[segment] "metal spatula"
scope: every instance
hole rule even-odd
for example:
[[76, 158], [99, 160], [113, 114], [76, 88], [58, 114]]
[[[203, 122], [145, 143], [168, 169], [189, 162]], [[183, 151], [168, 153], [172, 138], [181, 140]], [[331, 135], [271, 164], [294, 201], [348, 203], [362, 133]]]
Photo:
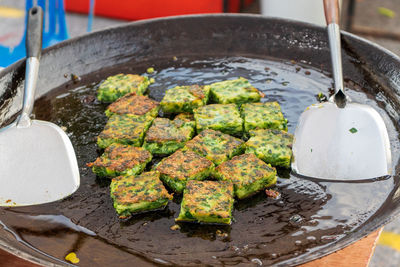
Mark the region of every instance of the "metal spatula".
[[25, 87], [22, 112], [18, 119], [11, 125], [0, 130], [0, 206], [31, 205], [45, 203], [61, 199], [75, 192], [80, 185], [80, 177], [76, 157], [71, 142], [63, 130], [53, 123], [30, 119], [33, 106], [39, 66], [39, 59], [41, 54], [43, 13], [41, 7], [34, 7], [29, 10], [27, 29], [26, 47], [27, 51]]
[[391, 156], [389, 139], [386, 127], [382, 118], [374, 109], [366, 105], [352, 102], [344, 93], [342, 71], [339, 22], [339, 8], [337, 0], [324, 0], [324, 4], [332, 63], [335, 93], [328, 102], [313, 105], [307, 108], [301, 115], [294, 136], [292, 170], [301, 175], [317, 178], [337, 180], [360, 180], [374, 178], [389, 175], [391, 171]]

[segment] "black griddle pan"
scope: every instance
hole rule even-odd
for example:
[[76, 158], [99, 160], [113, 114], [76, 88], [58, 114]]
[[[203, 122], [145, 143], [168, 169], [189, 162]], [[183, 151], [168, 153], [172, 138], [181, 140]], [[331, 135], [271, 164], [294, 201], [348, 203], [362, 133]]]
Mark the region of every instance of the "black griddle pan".
[[[170, 204], [170, 208], [157, 214], [145, 214], [125, 222], [118, 221], [111, 206], [108, 194], [108, 181], [97, 178], [83, 166], [99, 153], [90, 137], [85, 141], [91, 153], [79, 155], [81, 139], [72, 137], [81, 169], [81, 188], [70, 198], [44, 206], [0, 209], [0, 247], [25, 259], [41, 264], [67, 265], [63, 258], [68, 252], [76, 251], [82, 263], [107, 266], [171, 264], [184, 265], [214, 264], [235, 265], [252, 265], [262, 263], [266, 265], [297, 265], [323, 256], [345, 247], [385, 225], [400, 213], [399, 165], [398, 161], [400, 94], [400, 58], [387, 50], [352, 34], [342, 32], [343, 69], [347, 88], [355, 95], [360, 95], [383, 114], [389, 127], [393, 158], [393, 175], [383, 180], [349, 185], [321, 183], [283, 174], [277, 187], [283, 191], [283, 202], [279, 205], [261, 194], [252, 197], [248, 203], [240, 202], [235, 205], [237, 222], [227, 228], [185, 225], [178, 231], [169, 230], [178, 209], [178, 201]], [[94, 103], [98, 109], [106, 107], [86, 96], [94, 93], [97, 83], [109, 75], [121, 72], [145, 72], [150, 65], [164, 74], [150, 91], [150, 97], [160, 100], [166, 88], [161, 82], [168, 82], [167, 73], [191, 68], [207, 70], [235, 65], [230, 75], [234, 77], [251, 69], [253, 64], [273, 64], [258, 71], [270, 77], [274, 62], [280, 66], [284, 77], [299, 72], [316, 79], [330, 76], [330, 59], [325, 28], [303, 23], [254, 15], [196, 15], [140, 21], [96, 32], [62, 42], [43, 51], [37, 92], [36, 117], [48, 117], [59, 124], [68, 119], [55, 117], [57, 96], [70, 92], [83, 85], [90, 85], [78, 93], [82, 103]], [[9, 123], [21, 109], [25, 62], [19, 61], [0, 72], [0, 126]], [[338, 221], [326, 231], [322, 230], [313, 236], [320, 241], [314, 245], [304, 242], [313, 240], [297, 232], [314, 220], [316, 214], [325, 208], [333, 213], [351, 213], [341, 201], [348, 199], [360, 202], [357, 212], [357, 223], [350, 226], [343, 221]], [[85, 125], [100, 131], [105, 121], [103, 115], [88, 117], [77, 113], [64, 115], [84, 120]], [[253, 227], [256, 219], [268, 209], [267, 224]], [[263, 242], [251, 244], [251, 237], [262, 234]], [[306, 203], [301, 207], [302, 213], [297, 210], [296, 203]], [[269, 219], [278, 213], [280, 217], [272, 223]], [[177, 249], [173, 254], [171, 242], [175, 242]], [[301, 235], [302, 244], [297, 241], [296, 234]], [[134, 249], [129, 244], [143, 244]], [[282, 106], [291, 109], [290, 101]], [[330, 85], [323, 89], [328, 95]], [[288, 130], [294, 130], [294, 120]], [[281, 238], [273, 239], [278, 231]], [[228, 236], [215, 234], [218, 230]], [[285, 207], [290, 207], [285, 212], [279, 213]], [[325, 197], [317, 198], [320, 191]], [[296, 90], [296, 83], [290, 86]], [[183, 253], [189, 247], [193, 250]]]

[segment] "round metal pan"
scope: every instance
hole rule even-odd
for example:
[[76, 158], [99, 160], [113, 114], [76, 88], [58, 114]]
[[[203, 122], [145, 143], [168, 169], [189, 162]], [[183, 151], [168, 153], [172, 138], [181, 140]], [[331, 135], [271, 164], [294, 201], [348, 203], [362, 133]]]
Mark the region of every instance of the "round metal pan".
[[[330, 72], [330, 60], [325, 29], [314, 25], [254, 15], [198, 15], [166, 18], [136, 22], [96, 32], [58, 44], [43, 51], [39, 76], [37, 98], [46, 95], [75, 88], [77, 80], [70, 77], [82, 77], [81, 83], [88, 83], [101, 80], [105, 75], [114, 73], [115, 66], [144, 66], [149, 63], [166, 62], [173, 58], [218, 58], [241, 57], [260, 59], [274, 58], [283, 62], [298, 62], [325, 73]], [[356, 87], [362, 92], [383, 111], [392, 128], [391, 139], [397, 147], [399, 139], [400, 83], [400, 59], [389, 51], [356, 36], [343, 32], [342, 37], [343, 61], [344, 76], [350, 87]], [[67, 240], [74, 235], [63, 236], [61, 225], [87, 236], [95, 236], [91, 229], [82, 227], [65, 217], [54, 217], [51, 211], [47, 214], [37, 207], [22, 208], [0, 208], [0, 218], [2, 226], [0, 233], [0, 246], [8, 251], [33, 262], [44, 264], [66, 265], [62, 257], [54, 256], [51, 247], [46, 246], [46, 237], [41, 242], [44, 247], [33, 246], [18, 234], [9, 219], [11, 214], [38, 214], [38, 209], [43, 219], [43, 228], [50, 220], [56, 220], [60, 228], [50, 228], [46, 231], [48, 240], [53, 240], [51, 244], [73, 242], [71, 252], [84, 246], [79, 234], [76, 241]], [[266, 262], [268, 264], [297, 265], [327, 255], [356, 241], [381, 227], [400, 214], [400, 203], [398, 148], [392, 147], [394, 155], [393, 177], [388, 178], [386, 184], [390, 184], [390, 190], [372, 214], [368, 213], [368, 204], [364, 213], [369, 214], [357, 227], [334, 240], [316, 248]], [[20, 61], [3, 70], [0, 74], [0, 125], [5, 125], [17, 114], [21, 107], [25, 63]], [[149, 265], [159, 263], [169, 264], [161, 259], [148, 260], [145, 255], [132, 253], [122, 246], [99, 241], [101, 237], [93, 237], [94, 246], [90, 258], [103, 257], [108, 254], [112, 255], [110, 263], [105, 260], [100, 262], [105, 265], [116, 264], [132, 260], [137, 264]], [[224, 263], [256, 264], [265, 262], [262, 256], [253, 261], [250, 252], [242, 251], [247, 261], [228, 261]], [[19, 223], [27, 229], [36, 228], [28, 221]], [[63, 202], [53, 204], [52, 208], [56, 210], [63, 205]], [[82, 206], [75, 210], [71, 208], [71, 213], [82, 213]], [[87, 198], [97, 198], [87, 193]], [[372, 191], [370, 198], [376, 198]], [[197, 264], [205, 262], [193, 262], [190, 264]], [[54, 252], [58, 248], [54, 244]]]

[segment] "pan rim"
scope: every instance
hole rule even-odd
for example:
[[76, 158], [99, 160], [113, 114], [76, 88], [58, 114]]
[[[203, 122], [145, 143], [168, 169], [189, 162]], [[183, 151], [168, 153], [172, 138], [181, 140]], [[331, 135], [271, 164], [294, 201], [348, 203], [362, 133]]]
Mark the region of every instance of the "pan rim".
[[[316, 24], [272, 16], [265, 16], [258, 14], [242, 14], [224, 13], [220, 14], [210, 13], [206, 13], [202, 14], [184, 15], [168, 16], [159, 18], [145, 19], [137, 21], [123, 23], [113, 26], [107, 27], [103, 29], [94, 31], [65, 40], [42, 50], [42, 54], [45, 54], [53, 50], [61, 48], [76, 42], [82, 39], [86, 39], [99, 34], [134, 26], [145, 25], [151, 23], [185, 19], [212, 18], [228, 18], [232, 19], [243, 18], [250, 18], [274, 21], [290, 24], [296, 24], [300, 26], [304, 26], [311, 29], [315, 29], [321, 31], [325, 31], [325, 27]], [[343, 30], [340, 30], [342, 37], [348, 37], [364, 43], [380, 50], [394, 59], [400, 61], [400, 57], [386, 48], [367, 39]], [[0, 70], [0, 75], [10, 70], [18, 64], [20, 64], [26, 60], [23, 58]]]

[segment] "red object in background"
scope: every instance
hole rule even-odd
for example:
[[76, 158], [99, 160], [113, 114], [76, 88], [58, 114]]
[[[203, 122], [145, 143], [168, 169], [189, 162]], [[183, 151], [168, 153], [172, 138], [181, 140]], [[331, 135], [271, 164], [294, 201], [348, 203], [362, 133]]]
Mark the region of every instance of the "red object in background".
[[228, 4], [228, 8], [227, 12], [233, 13], [237, 13], [241, 11], [241, 8], [245, 8], [246, 7], [254, 2], [254, 0], [226, 0]]
[[[116, 0], [112, 1], [106, 0], [95, 0], [95, 9], [94, 14], [97, 15], [129, 20], [136, 20], [159, 17], [168, 16], [188, 14], [209, 13], [219, 13], [223, 12], [223, 0], [162, 0]], [[65, 0], [65, 6], [67, 11], [70, 11], [82, 13], [88, 13], [89, 7], [89, 0]]]
[[[131, 20], [138, 20], [159, 17], [189, 14], [212, 13], [222, 13], [224, 10], [224, 0], [116, 0], [112, 1], [108, 0], [95, 0], [95, 8], [94, 13], [97, 15], [122, 19]], [[67, 11], [82, 13], [88, 13], [89, 7], [89, 0], [65, 0], [65, 7]], [[228, 12], [239, 12], [241, 0], [225, 0], [227, 3]], [[243, 0], [244, 7], [254, 1], [252, 0]]]

